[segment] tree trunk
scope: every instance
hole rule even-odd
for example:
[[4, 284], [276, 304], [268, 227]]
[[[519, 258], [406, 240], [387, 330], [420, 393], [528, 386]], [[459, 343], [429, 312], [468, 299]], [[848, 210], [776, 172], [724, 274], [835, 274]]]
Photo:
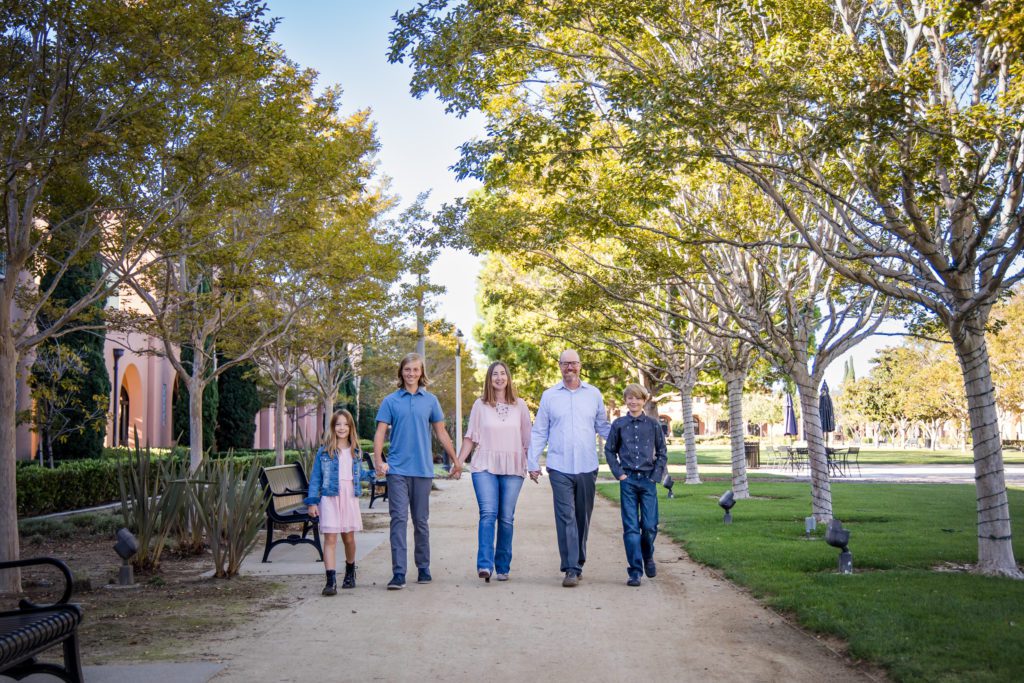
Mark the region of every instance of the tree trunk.
[[[13, 340], [7, 333], [0, 337], [0, 486], [5, 493], [0, 496], [0, 561], [13, 561], [19, 559], [19, 538], [17, 522], [16, 481], [16, 391], [18, 356]], [[19, 568], [0, 572], [0, 593], [21, 593], [21, 588]]]
[[693, 404], [692, 395], [693, 385], [685, 383], [680, 390], [681, 404], [681, 411], [684, 428], [685, 456], [686, 466], [686, 484], [701, 484], [699, 473], [696, 452], [695, 439], [693, 423]]
[[194, 474], [202, 463], [203, 455], [203, 393], [205, 388], [202, 382], [195, 377], [195, 370], [196, 364], [193, 364], [193, 376], [188, 383], [189, 399], [189, 433], [190, 455], [190, 472]]
[[275, 442], [276, 464], [281, 465], [285, 464], [284, 450], [285, 434], [286, 402], [286, 394], [287, 384], [277, 386], [277, 398], [275, 414]]
[[729, 410], [729, 420], [732, 472], [732, 488], [735, 499], [746, 499], [750, 497], [747, 477], [744, 442], [745, 425], [743, 420], [742, 397], [744, 378], [745, 374], [729, 373], [724, 376], [727, 386]]
[[974, 328], [964, 325], [951, 327], [951, 336], [962, 370], [968, 403], [972, 436], [976, 484], [978, 551], [978, 573], [1024, 579], [1016, 564], [1012, 546], [1012, 537], [1001, 441], [988, 353], [982, 325]]
[[830, 482], [819, 412], [819, 393], [809, 377], [796, 377], [801, 406], [803, 429], [808, 448], [808, 456], [811, 475], [812, 513], [818, 523], [828, 523], [833, 517]]

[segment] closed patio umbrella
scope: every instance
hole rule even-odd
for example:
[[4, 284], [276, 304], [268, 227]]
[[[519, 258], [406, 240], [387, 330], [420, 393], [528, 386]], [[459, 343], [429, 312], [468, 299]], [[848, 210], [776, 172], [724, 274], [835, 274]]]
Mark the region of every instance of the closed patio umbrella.
[[784, 435], [789, 436], [794, 436], [798, 435], [798, 431], [792, 396], [787, 392], [784, 397]]
[[835, 417], [833, 405], [828, 389], [827, 382], [823, 382], [821, 392], [819, 398], [819, 411], [822, 428], [822, 430], [825, 435], [825, 442], [827, 447], [829, 433], [835, 431]]

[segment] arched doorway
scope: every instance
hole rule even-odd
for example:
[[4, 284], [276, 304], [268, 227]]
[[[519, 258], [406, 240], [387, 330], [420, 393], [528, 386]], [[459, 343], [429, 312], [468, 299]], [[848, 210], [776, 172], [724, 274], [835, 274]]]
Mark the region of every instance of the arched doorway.
[[[125, 368], [119, 392], [118, 441], [120, 445], [130, 447], [141, 446], [148, 442], [147, 426], [144, 420], [144, 410], [146, 398], [143, 392], [142, 378], [138, 369], [134, 363], [128, 363]], [[136, 433], [139, 441], [135, 443]]]
[[118, 419], [118, 444], [127, 445], [129, 437], [130, 412], [130, 396], [126, 387], [122, 384], [120, 391], [118, 410], [119, 410]]

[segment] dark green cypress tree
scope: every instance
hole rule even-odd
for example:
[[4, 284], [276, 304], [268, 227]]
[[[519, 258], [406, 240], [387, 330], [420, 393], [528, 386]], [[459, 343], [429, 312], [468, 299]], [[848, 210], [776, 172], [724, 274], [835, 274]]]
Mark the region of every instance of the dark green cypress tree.
[[[53, 457], [57, 459], [75, 459], [99, 457], [102, 453], [106, 429], [106, 418], [111, 392], [111, 382], [104, 360], [105, 331], [99, 329], [71, 332], [45, 342], [38, 349], [39, 356], [52, 352], [57, 343], [76, 354], [82, 361], [82, 371], [66, 379], [75, 396], [66, 402], [59, 421], [67, 425], [64, 438], [55, 441]], [[59, 310], [77, 301], [87, 294], [101, 274], [99, 262], [92, 261], [80, 266], [70, 266], [57, 283], [52, 299], [51, 315], [59, 314]], [[85, 322], [100, 321], [102, 317], [102, 304], [97, 304], [80, 319]], [[38, 368], [33, 370], [34, 383], [47, 382], [47, 373]], [[41, 278], [41, 288], [47, 288], [52, 284], [54, 275], [51, 271]], [[39, 316], [40, 327], [48, 326], [49, 322], [45, 313]], [[76, 430], [68, 433], [69, 428]]]
[[221, 374], [218, 379], [219, 402], [217, 411], [216, 442], [219, 449], [223, 451], [230, 449], [248, 449], [253, 447], [255, 432], [255, 417], [261, 407], [256, 380], [256, 368], [254, 364], [246, 362], [230, 368]]
[[[43, 343], [38, 349], [38, 355], [54, 354], [57, 343], [75, 353], [83, 362], [82, 371], [69, 378], [64, 387], [71, 386], [75, 396], [64, 402], [60, 421], [75, 430], [55, 442], [53, 458], [78, 458], [99, 457], [102, 452], [111, 392], [111, 382], [104, 360], [105, 330], [97, 329], [71, 332]], [[83, 219], [75, 217], [95, 199], [96, 193], [90, 185], [87, 173], [81, 169], [71, 169], [55, 177], [46, 190], [47, 208], [44, 216], [55, 228], [52, 235], [51, 247], [60, 261], [62, 250], [78, 239]], [[87, 295], [103, 272], [98, 260], [84, 257], [70, 265], [57, 283], [48, 306], [36, 319], [40, 329], [44, 329], [69, 306]], [[78, 317], [74, 324], [102, 323], [104, 301], [99, 301]], [[47, 270], [41, 278], [40, 285], [43, 291], [51, 286], [56, 275], [55, 270]], [[33, 383], [49, 381], [46, 372], [33, 371]], [[61, 392], [67, 388], [50, 388]]]
[[[177, 443], [187, 447], [189, 443], [189, 394], [186, 384], [179, 379], [176, 385], [175, 398], [172, 409], [172, 417], [173, 435]], [[216, 447], [215, 434], [219, 399], [218, 382], [210, 382], [204, 390], [202, 408], [203, 430], [202, 449], [206, 451]], [[186, 345], [181, 347], [181, 362], [187, 371], [191, 371], [194, 355], [193, 349]]]

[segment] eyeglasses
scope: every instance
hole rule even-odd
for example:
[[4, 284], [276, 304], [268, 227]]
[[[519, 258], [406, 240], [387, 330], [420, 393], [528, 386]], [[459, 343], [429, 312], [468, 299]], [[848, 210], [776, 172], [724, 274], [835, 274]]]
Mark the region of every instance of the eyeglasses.
[[560, 367], [578, 367], [582, 364], [578, 361], [574, 361], [576, 362], [559, 362]]

